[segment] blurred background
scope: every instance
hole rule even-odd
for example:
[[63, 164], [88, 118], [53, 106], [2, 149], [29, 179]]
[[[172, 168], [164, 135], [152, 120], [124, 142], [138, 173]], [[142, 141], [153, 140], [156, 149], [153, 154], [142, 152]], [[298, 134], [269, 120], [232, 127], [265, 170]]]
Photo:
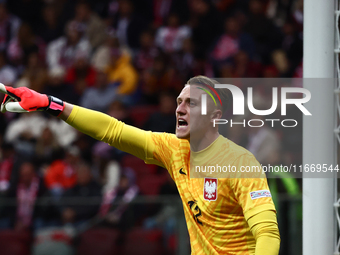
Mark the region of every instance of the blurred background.
[[[191, 76], [199, 75], [221, 78], [302, 78], [302, 54], [303, 0], [94, 0], [90, 1], [60, 0], [0, 0], [0, 82], [13, 87], [25, 86], [40, 92], [55, 96], [72, 103], [103, 112], [124, 122], [147, 130], [175, 133], [175, 98]], [[190, 246], [181, 203], [176, 187], [166, 170], [152, 165], [146, 165], [143, 161], [78, 132], [60, 120], [41, 113], [19, 114], [8, 113], [0, 115], [0, 246], [2, 255], [50, 254], [190, 254]], [[293, 133], [279, 127], [254, 130], [229, 128], [224, 135], [251, 151], [262, 164], [301, 164], [302, 133], [300, 124]], [[302, 245], [301, 181], [286, 175], [268, 179], [277, 209], [282, 242], [280, 254], [301, 255]], [[271, 90], [265, 87], [257, 95], [257, 102], [271, 102]], [[301, 114], [291, 118], [301, 120]]]

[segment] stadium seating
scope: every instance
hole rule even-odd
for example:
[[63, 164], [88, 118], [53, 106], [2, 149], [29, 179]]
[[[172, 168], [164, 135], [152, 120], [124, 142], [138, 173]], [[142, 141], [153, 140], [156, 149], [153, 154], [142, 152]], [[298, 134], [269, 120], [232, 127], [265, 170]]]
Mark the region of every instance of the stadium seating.
[[97, 229], [92, 229], [85, 232], [81, 235], [81, 239], [77, 250], [77, 254], [86, 255], [98, 254], [105, 255], [109, 255], [114, 254], [115, 248], [115, 241], [118, 235], [118, 233], [116, 230], [107, 228], [95, 228]]
[[119, 249], [116, 243], [116, 239], [118, 235], [118, 231], [114, 229], [108, 228], [98, 228], [89, 230], [82, 234], [80, 243], [77, 250], [77, 254], [82, 255], [91, 255], [95, 254], [106, 255], [118, 254], [131, 255], [135, 255], [154, 254], [152, 255], [164, 254], [164, 250], [161, 243], [162, 232], [158, 230], [149, 230], [147, 231], [139, 228], [135, 228], [128, 232], [126, 242], [123, 247]]
[[165, 183], [166, 179], [165, 173], [164, 175], [151, 175], [142, 177], [137, 180], [137, 183], [140, 189], [142, 195], [158, 195], [159, 193], [160, 187]]
[[140, 189], [142, 195], [157, 195], [161, 186], [166, 180], [167, 171], [164, 168], [164, 174], [156, 174], [157, 169], [157, 165], [151, 165], [145, 164], [143, 160], [131, 155], [125, 155], [122, 160], [122, 167], [129, 167], [133, 169], [136, 175], [137, 183]]
[[132, 155], [131, 155], [128, 154], [123, 157], [121, 162], [123, 167], [129, 167], [133, 169], [135, 173], [137, 178], [141, 177], [139, 176], [144, 176], [148, 175], [153, 174], [156, 172], [157, 167], [156, 165], [152, 165], [144, 164], [146, 163], [142, 160]]
[[137, 255], [152, 254], [154, 255], [161, 254], [163, 255], [165, 253], [161, 243], [162, 233], [160, 230], [148, 230], [148, 231], [138, 228], [134, 229], [128, 233], [127, 241], [125, 246], [124, 253], [126, 255]]
[[5, 230], [0, 232], [0, 254], [3, 255], [29, 255], [30, 253], [32, 237], [30, 232], [23, 231], [9, 230]]

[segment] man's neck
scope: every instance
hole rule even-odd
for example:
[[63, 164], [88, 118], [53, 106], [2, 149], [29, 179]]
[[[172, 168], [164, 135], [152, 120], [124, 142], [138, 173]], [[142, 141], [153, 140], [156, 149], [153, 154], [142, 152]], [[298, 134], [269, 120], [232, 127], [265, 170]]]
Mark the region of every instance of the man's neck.
[[197, 152], [203, 150], [209, 146], [218, 138], [220, 134], [217, 132], [206, 132], [205, 134], [201, 134], [203, 135], [194, 139], [190, 139], [190, 149], [195, 152]]

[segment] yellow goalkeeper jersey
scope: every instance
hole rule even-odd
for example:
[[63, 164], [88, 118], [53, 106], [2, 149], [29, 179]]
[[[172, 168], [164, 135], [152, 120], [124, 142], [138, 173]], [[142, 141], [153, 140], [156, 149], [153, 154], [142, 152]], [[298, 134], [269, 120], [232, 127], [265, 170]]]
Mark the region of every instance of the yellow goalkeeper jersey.
[[[149, 164], [156, 164], [166, 168], [175, 182], [182, 200], [188, 229], [190, 237], [191, 249], [192, 254], [214, 254], [246, 255], [255, 254], [255, 239], [250, 231], [247, 220], [260, 212], [270, 210], [275, 212], [275, 208], [271, 198], [266, 178], [190, 178], [190, 149], [190, 145], [187, 140], [179, 139], [173, 134], [149, 132], [141, 130], [118, 121], [105, 115], [75, 106], [67, 122], [79, 130], [107, 143], [142, 159]], [[239, 169], [243, 166], [259, 166], [258, 162], [250, 152], [220, 135], [211, 145], [202, 151], [195, 153], [195, 163], [204, 163], [207, 159], [222, 166], [232, 165]], [[91, 125], [92, 121], [89, 122], [89, 114], [96, 114], [95, 124]]]
[[[174, 135], [151, 133], [150, 138], [154, 147], [153, 157], [146, 159], [145, 163], [161, 163], [169, 172], [176, 184], [182, 200], [190, 238], [192, 254], [255, 254], [255, 240], [250, 230], [246, 219], [264, 210], [275, 210], [269, 190], [266, 178], [231, 178], [190, 178], [190, 146], [187, 140], [179, 139]], [[253, 155], [248, 151], [225, 138], [219, 135], [219, 138], [207, 148], [200, 152], [194, 157], [199, 165], [205, 165], [207, 160], [211, 164], [218, 162], [220, 166], [234, 166], [239, 170], [245, 166], [260, 166]]]

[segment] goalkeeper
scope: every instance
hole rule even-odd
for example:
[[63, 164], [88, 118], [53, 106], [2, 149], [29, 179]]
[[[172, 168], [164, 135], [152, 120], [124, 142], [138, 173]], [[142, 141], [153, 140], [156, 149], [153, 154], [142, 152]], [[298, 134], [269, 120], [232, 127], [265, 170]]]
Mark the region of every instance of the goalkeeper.
[[[0, 90], [6, 94], [0, 111], [20, 112], [45, 111], [60, 118], [75, 128], [84, 133], [140, 158], [149, 164], [155, 164], [167, 169], [177, 186], [182, 202], [190, 238], [192, 254], [276, 255], [279, 251], [280, 241], [275, 208], [271, 197], [266, 178], [228, 178], [218, 179], [190, 178], [190, 154], [199, 155], [199, 159], [215, 158], [219, 160], [219, 165], [232, 165], [240, 169], [240, 165], [259, 166], [258, 162], [251, 153], [220, 135], [217, 128], [212, 125], [212, 119], [220, 119], [226, 108], [220, 103], [215, 105], [212, 99], [208, 99], [207, 115], [201, 115], [201, 96], [204, 92], [200, 87], [213, 93], [215, 81], [203, 76], [198, 76], [190, 79], [184, 87], [177, 99], [176, 120], [176, 134], [156, 133], [139, 129], [125, 124], [107, 115], [64, 102], [54, 97], [41, 94], [27, 88], [13, 88], [0, 84]], [[224, 91], [220, 91], [221, 98], [227, 101], [227, 96]]]

